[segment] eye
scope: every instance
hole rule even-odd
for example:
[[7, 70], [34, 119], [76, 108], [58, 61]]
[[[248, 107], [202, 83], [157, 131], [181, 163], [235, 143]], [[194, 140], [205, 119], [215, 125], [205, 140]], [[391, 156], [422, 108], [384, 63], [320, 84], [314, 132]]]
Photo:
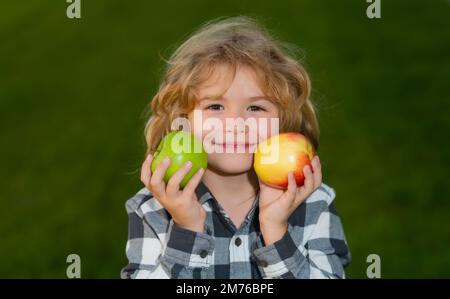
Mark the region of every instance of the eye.
[[264, 108], [260, 106], [252, 105], [251, 107], [250, 105], [248, 109], [251, 111], [266, 111], [266, 109], [264, 109]]
[[211, 110], [223, 110], [224, 107], [222, 105], [218, 104], [212, 104], [208, 106], [204, 109]]

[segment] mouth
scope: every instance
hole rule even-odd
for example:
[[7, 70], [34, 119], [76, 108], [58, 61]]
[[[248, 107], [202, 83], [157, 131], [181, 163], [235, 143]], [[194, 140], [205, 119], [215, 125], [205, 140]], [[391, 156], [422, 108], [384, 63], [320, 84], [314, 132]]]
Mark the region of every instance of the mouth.
[[212, 142], [212, 145], [216, 145], [220, 146], [224, 148], [228, 148], [235, 149], [242, 148], [246, 150], [253, 150], [255, 149], [257, 144], [245, 143], [220, 143]]

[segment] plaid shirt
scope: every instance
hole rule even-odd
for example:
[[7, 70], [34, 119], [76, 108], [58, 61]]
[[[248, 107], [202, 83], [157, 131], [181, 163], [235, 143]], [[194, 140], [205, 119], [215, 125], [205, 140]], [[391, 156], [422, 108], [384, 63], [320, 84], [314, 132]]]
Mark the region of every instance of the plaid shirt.
[[289, 219], [287, 232], [281, 239], [266, 247], [259, 228], [258, 211], [258, 195], [240, 228], [236, 228], [206, 186], [201, 181], [196, 190], [196, 194], [207, 213], [204, 234], [183, 229], [175, 224], [168, 213], [145, 187], [125, 203], [129, 219], [129, 233], [126, 251], [129, 263], [121, 272], [121, 278], [345, 278], [344, 267], [349, 264], [351, 259], [341, 222], [334, 205], [335, 191], [324, 183], [308, 197], [293, 213]]

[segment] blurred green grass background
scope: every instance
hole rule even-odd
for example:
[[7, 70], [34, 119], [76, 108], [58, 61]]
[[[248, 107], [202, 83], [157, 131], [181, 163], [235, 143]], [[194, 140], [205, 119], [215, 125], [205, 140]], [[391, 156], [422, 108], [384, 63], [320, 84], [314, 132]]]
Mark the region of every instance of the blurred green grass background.
[[324, 168], [324, 182], [336, 189], [336, 204], [342, 217], [353, 258], [347, 277], [366, 278], [367, 256], [374, 253], [381, 257], [381, 273], [384, 278], [450, 277], [450, 198], [448, 181], [450, 112], [450, 1], [382, 1], [382, 19], [368, 19], [365, 13], [368, 4], [364, 1], [194, 1], [81, 1], [82, 19], [67, 19], [66, 14], [67, 1], [34, 0], [24, 1], [7, 0], [0, 5], [0, 135], [2, 139], [0, 166], [0, 278], [65, 278], [68, 254], [77, 253], [81, 258], [81, 273], [84, 278], [118, 277], [120, 269], [126, 264], [125, 249], [128, 223], [123, 203], [141, 187], [137, 171], [146, 148], [142, 133], [146, 117], [146, 108], [157, 87], [163, 65], [160, 55], [167, 57], [186, 36], [205, 21], [221, 16], [249, 15], [259, 20], [280, 38], [303, 49], [307, 68], [311, 74], [322, 132], [319, 151]]

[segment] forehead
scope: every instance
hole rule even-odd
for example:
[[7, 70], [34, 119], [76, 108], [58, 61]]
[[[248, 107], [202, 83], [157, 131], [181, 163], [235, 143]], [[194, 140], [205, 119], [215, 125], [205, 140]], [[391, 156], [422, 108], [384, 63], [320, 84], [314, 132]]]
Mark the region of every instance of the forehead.
[[239, 65], [234, 68], [232, 66], [223, 64], [216, 64], [218, 65], [213, 65], [209, 71], [204, 73], [206, 77], [202, 83], [197, 86], [197, 94], [200, 99], [220, 97], [221, 96], [233, 98], [238, 97], [246, 97], [265, 96], [259, 79], [254, 69], [248, 66], [243, 65]]

